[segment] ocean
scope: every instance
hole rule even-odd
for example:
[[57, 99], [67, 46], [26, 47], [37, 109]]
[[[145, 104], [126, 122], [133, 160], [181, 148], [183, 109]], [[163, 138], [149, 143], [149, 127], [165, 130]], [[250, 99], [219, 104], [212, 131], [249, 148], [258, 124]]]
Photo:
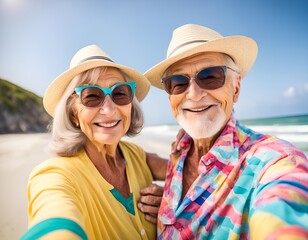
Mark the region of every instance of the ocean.
[[[243, 124], [256, 131], [262, 133], [273, 135], [290, 142], [296, 146], [303, 151], [308, 158], [308, 115], [298, 115], [296, 116], [290, 116], [256, 119], [238, 120]], [[151, 136], [156, 135], [164, 136], [170, 139], [174, 139], [180, 127], [177, 125], [165, 125], [161, 126], [146, 127], [143, 131], [147, 132], [151, 132]]]
[[297, 115], [295, 116], [290, 116], [267, 118], [257, 119], [241, 120], [239, 121], [243, 124], [258, 132], [264, 133], [276, 136], [279, 138], [283, 139], [292, 143], [304, 152], [308, 158], [308, 115]]

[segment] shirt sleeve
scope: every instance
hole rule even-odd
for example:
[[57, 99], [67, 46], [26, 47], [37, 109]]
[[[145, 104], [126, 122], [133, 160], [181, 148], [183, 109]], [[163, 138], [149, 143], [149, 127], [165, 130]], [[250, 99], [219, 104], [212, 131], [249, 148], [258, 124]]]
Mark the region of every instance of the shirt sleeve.
[[[33, 171], [28, 182], [28, 198], [29, 204], [28, 208], [29, 228], [25, 235], [41, 234], [42, 239], [60, 239], [59, 236], [63, 239], [87, 239], [83, 227], [83, 221], [79, 197], [73, 182], [70, 181], [70, 173], [55, 165], [48, 165], [48, 164], [40, 167]], [[23, 238], [26, 239], [35, 239], [33, 238]]]
[[268, 166], [266, 166], [260, 177], [252, 198], [249, 220], [250, 236], [251, 239], [279, 239], [283, 236], [283, 239], [308, 239], [308, 172], [307, 159], [300, 156], [293, 156], [295, 155], [285, 157]]

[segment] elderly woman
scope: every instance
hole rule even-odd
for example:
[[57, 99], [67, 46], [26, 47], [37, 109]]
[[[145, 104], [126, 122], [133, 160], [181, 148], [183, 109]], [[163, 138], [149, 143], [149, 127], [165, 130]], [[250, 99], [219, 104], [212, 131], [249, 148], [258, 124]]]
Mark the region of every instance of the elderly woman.
[[[36, 167], [31, 174], [28, 184], [28, 196], [29, 204], [28, 211], [30, 227], [21, 239], [36, 239], [42, 237], [50, 239], [154, 239], [156, 235], [156, 225], [149, 221], [145, 221], [145, 215], [136, 207], [140, 194], [140, 190], [150, 185], [154, 177], [164, 178], [166, 167], [166, 161], [153, 154], [148, 156], [139, 146], [120, 140], [124, 135], [133, 136], [139, 133], [143, 125], [143, 117], [139, 103], [147, 94], [150, 84], [145, 77], [133, 69], [114, 63], [108, 55], [95, 45], [90, 45], [78, 51], [71, 61], [71, 68], [54, 80], [48, 88], [44, 96], [44, 107], [49, 114], [54, 117], [50, 150], [58, 156], [48, 160]], [[156, 207], [148, 208], [157, 212], [163, 190], [156, 188], [153, 193], [153, 200], [156, 200]], [[149, 211], [148, 216], [153, 213]]]

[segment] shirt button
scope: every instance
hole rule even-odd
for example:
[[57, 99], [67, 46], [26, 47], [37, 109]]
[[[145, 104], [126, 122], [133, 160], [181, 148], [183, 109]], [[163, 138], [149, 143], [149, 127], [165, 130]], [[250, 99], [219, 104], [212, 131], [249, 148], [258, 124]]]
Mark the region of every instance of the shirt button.
[[215, 162], [217, 160], [214, 158], [209, 158], [207, 159], [201, 158], [201, 160], [207, 168], [207, 166], [209, 166]]
[[142, 234], [140, 235], [145, 235], [145, 230], [143, 228], [140, 233]]

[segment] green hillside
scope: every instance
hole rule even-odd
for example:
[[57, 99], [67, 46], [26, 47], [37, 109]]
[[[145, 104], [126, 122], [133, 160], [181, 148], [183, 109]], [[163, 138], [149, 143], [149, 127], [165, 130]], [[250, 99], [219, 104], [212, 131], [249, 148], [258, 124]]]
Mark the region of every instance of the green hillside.
[[31, 99], [37, 103], [38, 105], [42, 105], [42, 97], [39, 96], [25, 89], [20, 87], [17, 85], [5, 80], [1, 79], [0, 80], [0, 101], [1, 101], [12, 110], [17, 109], [18, 109], [17, 103], [23, 102], [23, 101]]
[[0, 133], [18, 133], [39, 132], [43, 132], [47, 131], [47, 127], [51, 119], [51, 118], [44, 110], [42, 102], [42, 98], [34, 93], [23, 88], [6, 80], [0, 79]]

